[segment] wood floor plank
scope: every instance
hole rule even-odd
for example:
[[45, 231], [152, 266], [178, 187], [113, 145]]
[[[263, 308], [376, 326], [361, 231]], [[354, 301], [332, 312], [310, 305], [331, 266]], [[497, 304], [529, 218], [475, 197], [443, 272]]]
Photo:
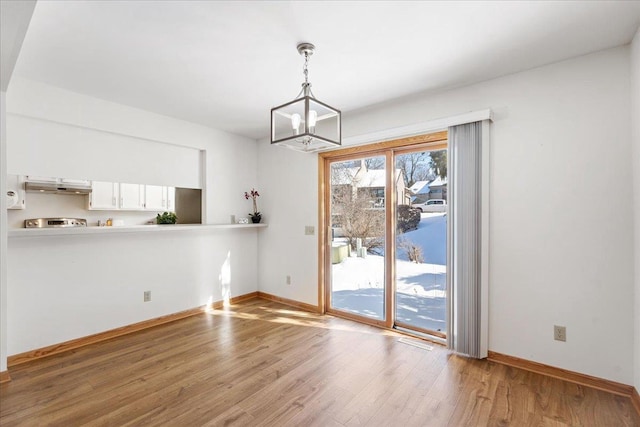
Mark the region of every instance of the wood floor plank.
[[103, 426], [363, 426], [640, 426], [640, 418], [626, 398], [496, 363], [469, 359], [452, 354], [437, 344], [429, 351], [397, 342], [400, 335], [342, 319], [300, 311], [269, 301], [254, 299], [220, 310], [216, 310], [11, 368], [11, 382], [0, 385], [0, 426]]

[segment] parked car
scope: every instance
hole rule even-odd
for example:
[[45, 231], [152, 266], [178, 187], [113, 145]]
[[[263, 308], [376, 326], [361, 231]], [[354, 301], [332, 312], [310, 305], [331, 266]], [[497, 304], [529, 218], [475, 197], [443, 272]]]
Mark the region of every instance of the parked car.
[[422, 212], [446, 212], [447, 206], [447, 201], [443, 199], [431, 199], [422, 203], [412, 204], [412, 207], [418, 209]]

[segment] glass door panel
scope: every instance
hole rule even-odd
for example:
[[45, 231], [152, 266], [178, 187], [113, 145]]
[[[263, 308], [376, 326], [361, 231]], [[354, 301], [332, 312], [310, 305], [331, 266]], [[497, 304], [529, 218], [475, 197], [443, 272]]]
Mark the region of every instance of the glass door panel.
[[331, 268], [329, 308], [380, 321], [385, 320], [385, 222], [385, 197], [386, 177], [384, 156], [379, 156], [353, 160], [331, 162], [330, 167]]
[[446, 333], [446, 254], [447, 232], [447, 184], [446, 149], [436, 151], [417, 151], [395, 155], [396, 167], [403, 171], [410, 200], [408, 205], [400, 206], [396, 209], [395, 311], [395, 324], [399, 327], [444, 337]]

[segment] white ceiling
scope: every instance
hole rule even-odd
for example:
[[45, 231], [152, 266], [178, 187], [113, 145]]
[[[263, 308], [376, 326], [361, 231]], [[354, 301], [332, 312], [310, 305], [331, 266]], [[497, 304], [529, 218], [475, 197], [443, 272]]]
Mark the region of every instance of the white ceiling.
[[640, 2], [433, 2], [365, 1], [343, 2], [285, 1], [38, 1], [13, 74], [44, 82], [63, 88], [258, 139], [269, 136], [269, 109], [294, 98], [301, 86], [303, 58], [296, 52], [296, 44], [304, 40], [316, 44], [316, 52], [310, 62], [310, 78], [317, 98], [347, 112], [417, 92], [436, 91], [477, 82], [626, 43], [631, 40], [640, 22]]

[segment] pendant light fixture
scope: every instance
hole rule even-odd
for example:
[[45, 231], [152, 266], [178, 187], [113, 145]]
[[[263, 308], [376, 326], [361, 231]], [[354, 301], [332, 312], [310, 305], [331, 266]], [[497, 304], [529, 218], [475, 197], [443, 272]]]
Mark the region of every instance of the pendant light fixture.
[[295, 99], [287, 103], [271, 109], [271, 144], [283, 145], [299, 151], [310, 152], [320, 151], [325, 148], [339, 146], [341, 145], [341, 112], [334, 108], [317, 100], [311, 91], [311, 84], [308, 80], [308, 67], [309, 57], [313, 54], [315, 47], [310, 43], [302, 43], [297, 46], [298, 51], [304, 58], [304, 80], [301, 91]]

